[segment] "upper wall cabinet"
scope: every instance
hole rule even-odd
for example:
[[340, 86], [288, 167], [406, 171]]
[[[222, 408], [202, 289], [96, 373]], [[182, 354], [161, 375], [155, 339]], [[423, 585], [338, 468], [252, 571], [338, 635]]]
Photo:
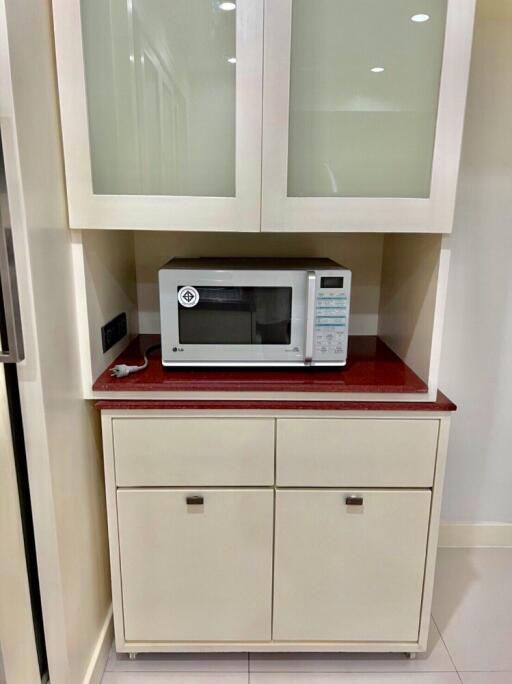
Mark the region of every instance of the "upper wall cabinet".
[[115, 228], [260, 230], [263, 0], [237, 0], [233, 2], [207, 0], [54, 0], [55, 33], [70, 225], [75, 228]]
[[451, 231], [463, 124], [475, 0], [174, 0], [54, 0], [56, 47], [70, 221], [73, 228], [122, 228], [175, 230], [443, 232]]
[[272, 231], [310, 231], [451, 232], [462, 134], [475, 0], [267, 0], [265, 7], [264, 90], [262, 200], [262, 229]]

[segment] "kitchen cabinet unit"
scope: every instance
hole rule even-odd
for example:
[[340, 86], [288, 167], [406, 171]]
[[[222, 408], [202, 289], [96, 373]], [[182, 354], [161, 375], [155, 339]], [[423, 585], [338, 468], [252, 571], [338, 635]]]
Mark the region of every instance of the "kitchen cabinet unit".
[[185, 3], [177, 0], [56, 0], [53, 7], [70, 221], [72, 228], [118, 228], [234, 231], [308, 231], [451, 232], [463, 124], [475, 0], [426, 0], [407, 4], [401, 0], [238, 0], [232, 3], [206, 0]]
[[391, 404], [388, 411], [372, 401], [356, 410], [338, 401], [322, 408], [306, 402], [297, 411], [291, 402], [261, 402], [256, 410], [247, 402], [226, 402], [190, 401], [187, 409], [181, 402], [127, 402], [112, 400], [99, 402], [102, 422], [116, 643], [118, 652], [185, 651], [350, 651], [417, 652], [426, 648], [450, 413], [454, 405], [441, 396], [432, 404]]

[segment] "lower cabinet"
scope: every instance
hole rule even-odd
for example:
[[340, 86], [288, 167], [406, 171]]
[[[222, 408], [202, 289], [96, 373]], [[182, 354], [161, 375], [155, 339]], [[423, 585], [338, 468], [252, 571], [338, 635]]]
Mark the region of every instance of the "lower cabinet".
[[273, 639], [291, 641], [418, 641], [431, 497], [430, 490], [277, 490], [276, 495], [274, 606]]
[[154, 651], [423, 651], [427, 643], [448, 425], [448, 419], [395, 417], [306, 418], [239, 415], [226, 418], [208, 411], [207, 417], [141, 412], [115, 411], [102, 415], [116, 649], [125, 652]]
[[272, 583], [272, 563], [274, 494], [272, 490], [254, 490], [206, 489], [202, 490], [144, 489], [127, 489], [117, 491], [118, 525], [125, 639], [131, 641], [244, 641], [267, 640], [271, 639]]

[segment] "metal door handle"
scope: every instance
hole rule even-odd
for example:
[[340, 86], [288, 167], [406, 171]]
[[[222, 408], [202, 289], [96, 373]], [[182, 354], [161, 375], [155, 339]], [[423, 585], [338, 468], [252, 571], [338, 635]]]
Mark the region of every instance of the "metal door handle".
[[203, 505], [204, 503], [204, 497], [202, 496], [188, 496], [187, 495], [186, 500], [187, 505]]
[[351, 495], [345, 498], [345, 502], [347, 506], [362, 506], [363, 504], [363, 496]]
[[13, 244], [7, 202], [6, 191], [2, 187], [0, 201], [0, 280], [4, 314], [5, 329], [3, 333], [0, 346], [0, 362], [12, 363], [24, 360], [24, 352], [16, 275]]
[[315, 306], [316, 274], [314, 271], [307, 271], [307, 289], [306, 312], [306, 324], [305, 347], [305, 364], [311, 364], [313, 355], [313, 349]]

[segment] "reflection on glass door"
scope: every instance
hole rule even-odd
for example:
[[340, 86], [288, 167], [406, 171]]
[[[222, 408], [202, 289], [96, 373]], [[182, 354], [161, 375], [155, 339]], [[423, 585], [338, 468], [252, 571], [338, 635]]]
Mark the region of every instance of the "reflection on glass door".
[[292, 0], [292, 15], [287, 193], [289, 197], [429, 197], [447, 6], [445, 0]]
[[81, 0], [82, 33], [84, 53], [93, 189], [95, 194], [235, 197], [235, 181], [236, 11], [236, 4], [211, 0]]

